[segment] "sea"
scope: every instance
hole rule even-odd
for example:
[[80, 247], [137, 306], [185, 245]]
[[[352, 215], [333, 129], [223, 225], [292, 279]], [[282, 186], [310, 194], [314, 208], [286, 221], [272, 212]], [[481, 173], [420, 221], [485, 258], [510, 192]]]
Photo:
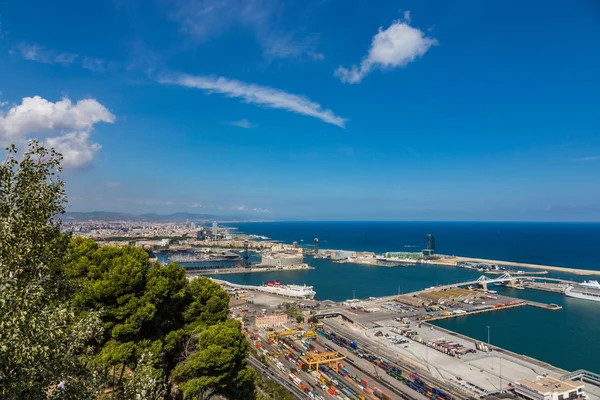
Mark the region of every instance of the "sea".
[[[315, 238], [319, 238], [319, 248], [326, 249], [382, 252], [391, 251], [419, 251], [426, 247], [426, 234], [435, 235], [436, 253], [584, 269], [600, 269], [600, 223], [396, 222], [270, 222], [266, 223], [239, 223], [229, 225], [238, 232], [261, 235], [289, 244], [295, 242], [304, 247], [312, 247]], [[437, 325], [486, 342], [489, 325], [492, 344], [538, 359], [567, 370], [586, 369], [600, 374], [600, 303], [572, 298], [557, 293], [496, 287], [499, 293], [530, 300], [561, 305], [563, 310], [551, 311], [530, 307], [523, 307], [438, 321]], [[304, 271], [260, 273], [213, 276], [236, 283], [259, 285], [275, 279], [285, 283], [313, 285], [319, 299], [343, 300], [405, 293], [436, 285], [472, 280], [480, 276], [480, 272], [451, 267], [424, 265], [405, 267], [378, 267], [350, 264], [340, 264], [327, 260], [308, 257], [304, 260], [316, 269]], [[579, 281], [590, 278], [571, 274], [551, 272], [546, 276]]]

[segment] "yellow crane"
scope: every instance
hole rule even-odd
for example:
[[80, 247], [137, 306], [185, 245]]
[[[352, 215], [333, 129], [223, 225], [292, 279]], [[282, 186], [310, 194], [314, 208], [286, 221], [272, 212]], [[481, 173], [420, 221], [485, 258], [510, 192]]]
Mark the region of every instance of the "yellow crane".
[[294, 335], [298, 333], [300, 331], [296, 330], [282, 330], [284, 331], [274, 332], [268, 332], [267, 335], [269, 339], [272, 339], [279, 340], [280, 337], [285, 337]]
[[302, 361], [306, 363], [310, 369], [314, 366], [317, 371], [320, 364], [328, 364], [329, 368], [334, 368], [337, 373], [338, 369], [338, 361], [346, 359], [346, 356], [338, 352], [334, 351], [335, 352], [317, 353], [309, 353], [301, 357]]
[[307, 339], [315, 339], [317, 338], [317, 334], [315, 332], [311, 330], [304, 333], [304, 338]]

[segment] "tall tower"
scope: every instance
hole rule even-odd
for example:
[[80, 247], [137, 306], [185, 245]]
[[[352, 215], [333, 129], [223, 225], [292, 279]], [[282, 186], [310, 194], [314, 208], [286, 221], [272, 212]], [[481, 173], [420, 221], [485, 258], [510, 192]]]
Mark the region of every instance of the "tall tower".
[[435, 237], [431, 234], [427, 234], [427, 249], [432, 251], [430, 252], [434, 253], [435, 251]]
[[314, 241], [314, 254], [317, 255], [318, 255], [319, 247], [319, 242], [318, 238], [315, 238]]
[[212, 234], [215, 238], [217, 236], [218, 232], [218, 225], [217, 221], [213, 221], [212, 226]]
[[243, 265], [244, 268], [249, 268], [249, 244], [248, 240], [245, 240], [244, 243], [243, 263]]

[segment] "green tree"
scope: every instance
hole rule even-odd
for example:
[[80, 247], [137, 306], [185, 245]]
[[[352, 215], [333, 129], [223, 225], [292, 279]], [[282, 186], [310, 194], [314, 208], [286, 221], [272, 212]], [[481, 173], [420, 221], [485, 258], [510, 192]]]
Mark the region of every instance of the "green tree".
[[163, 386], [168, 386], [170, 373], [177, 363], [176, 357], [185, 335], [186, 322], [182, 316], [188, 305], [205, 301], [210, 302], [210, 298], [200, 300], [190, 288], [184, 269], [174, 264], [164, 267], [158, 263], [150, 265], [147, 253], [138, 248], [126, 246], [121, 248], [108, 246], [100, 247], [90, 239], [76, 238], [71, 241], [69, 248], [69, 259], [65, 267], [68, 276], [76, 282], [76, 289], [72, 300], [84, 314], [88, 309], [100, 310], [105, 334], [94, 342], [98, 353], [92, 363], [102, 370], [105, 377], [110, 378], [113, 390], [121, 391], [125, 380], [133, 378], [143, 354], [147, 372], [150, 364], [162, 373], [155, 379], [156, 387], [154, 392], [163, 393]]
[[208, 400], [215, 396], [220, 395], [232, 400], [238, 400], [252, 399], [256, 397], [255, 386], [256, 372], [247, 365], [246, 357], [249, 349], [249, 344], [241, 332], [239, 322], [232, 320], [228, 320], [209, 327], [193, 338], [195, 351], [175, 368], [173, 375], [178, 384], [179, 389], [183, 392], [184, 399]]
[[[171, 386], [177, 382], [180, 391], [190, 398], [210, 398], [213, 393], [232, 398], [253, 399], [252, 372], [248, 371], [245, 362], [249, 348], [237, 322], [228, 319], [229, 296], [218, 284], [205, 277], [198, 277], [188, 281], [184, 269], [172, 263], [165, 267], [158, 263], [150, 265], [147, 254], [140, 249], [126, 246], [121, 248], [106, 246], [100, 247], [90, 239], [74, 238], [69, 245], [69, 260], [65, 267], [68, 275], [76, 282], [72, 299], [83, 314], [89, 309], [100, 310], [105, 334], [95, 342], [97, 353], [92, 362], [110, 382], [113, 395], [127, 398], [133, 393], [145, 399], [163, 399], [178, 389]], [[203, 363], [210, 361], [210, 368], [202, 368]], [[243, 397], [236, 397], [238, 393], [243, 393]]]
[[31, 141], [19, 162], [16, 146], [9, 147], [7, 159], [0, 166], [0, 399], [71, 399], [83, 398], [91, 394], [88, 389], [98, 384], [93, 375], [86, 373], [80, 357], [86, 353], [87, 340], [102, 332], [95, 313], [88, 313], [78, 320], [66, 296], [69, 283], [60, 268], [69, 242], [69, 236], [62, 232], [59, 215], [63, 213], [66, 202], [64, 185], [59, 177], [61, 156], [53, 151], [44, 148], [36, 141]]

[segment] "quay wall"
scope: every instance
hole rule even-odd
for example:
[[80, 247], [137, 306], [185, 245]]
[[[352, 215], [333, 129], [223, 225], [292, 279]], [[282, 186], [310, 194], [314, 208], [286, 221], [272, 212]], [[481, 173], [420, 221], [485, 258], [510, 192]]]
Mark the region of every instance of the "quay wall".
[[[569, 371], [562, 369], [550, 364], [528, 356], [520, 354], [486, 343], [488, 347], [499, 353], [503, 353], [539, 366], [542, 367], [553, 370], [562, 375], [567, 374]], [[465, 335], [449, 330], [427, 322], [423, 322], [422, 325], [428, 327], [435, 329], [471, 342], [472, 342], [475, 347], [475, 342], [479, 341], [475, 339]], [[481, 342], [485, 343], [484, 341], [480, 341]]]

